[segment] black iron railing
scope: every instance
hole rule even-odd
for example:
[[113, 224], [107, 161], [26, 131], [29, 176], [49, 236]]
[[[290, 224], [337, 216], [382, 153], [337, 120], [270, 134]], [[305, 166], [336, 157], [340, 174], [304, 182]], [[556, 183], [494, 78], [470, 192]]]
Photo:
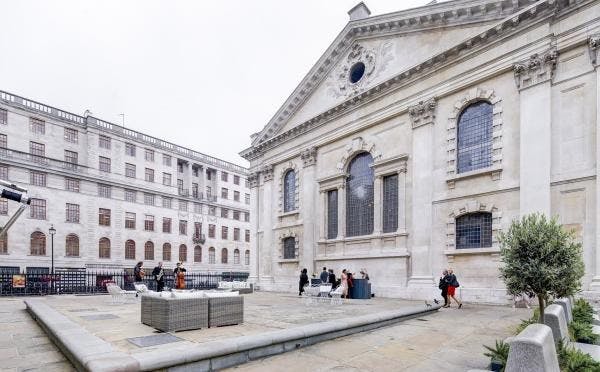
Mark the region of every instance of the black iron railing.
[[[99, 270], [95, 271], [71, 270], [56, 272], [54, 275], [40, 272], [30, 272], [26, 273], [13, 271], [0, 271], [0, 296], [39, 295], [62, 294], [94, 294], [107, 293], [106, 287], [108, 283], [114, 283], [126, 290], [133, 290], [135, 281], [131, 269], [108, 271]], [[219, 281], [246, 281], [249, 274], [242, 272], [230, 272], [218, 274], [212, 273], [189, 272], [185, 274], [186, 289], [216, 289]], [[165, 288], [174, 288], [174, 276], [171, 269], [164, 274]], [[144, 277], [143, 283], [151, 290], [156, 290], [156, 282], [149, 274]], [[151, 268], [146, 270], [151, 273]]]

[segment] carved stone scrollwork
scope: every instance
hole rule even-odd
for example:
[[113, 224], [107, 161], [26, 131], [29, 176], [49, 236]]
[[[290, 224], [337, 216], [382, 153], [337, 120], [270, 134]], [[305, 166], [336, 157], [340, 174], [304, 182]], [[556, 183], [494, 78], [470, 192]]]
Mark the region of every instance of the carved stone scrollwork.
[[263, 174], [263, 181], [266, 182], [273, 180], [274, 174], [274, 166], [272, 165], [265, 165], [263, 168], [261, 173]]
[[557, 49], [552, 49], [540, 54], [535, 54], [526, 60], [515, 64], [513, 67], [517, 88], [521, 90], [537, 84], [545, 82], [552, 79], [556, 66], [558, 54]]
[[435, 120], [435, 110], [437, 103], [435, 98], [432, 98], [426, 101], [421, 101], [417, 104], [408, 108], [408, 110], [413, 129], [421, 126], [429, 124], [433, 124]]
[[600, 35], [595, 35], [590, 37], [588, 42], [589, 52], [591, 60], [591, 62], [594, 67], [598, 67], [600, 60]]
[[259, 172], [251, 172], [248, 176], [248, 180], [250, 188], [254, 188], [259, 186]]
[[309, 167], [315, 165], [317, 161], [317, 148], [315, 147], [311, 147], [307, 149], [306, 149], [301, 152], [300, 156], [303, 162], [303, 166], [305, 167]]

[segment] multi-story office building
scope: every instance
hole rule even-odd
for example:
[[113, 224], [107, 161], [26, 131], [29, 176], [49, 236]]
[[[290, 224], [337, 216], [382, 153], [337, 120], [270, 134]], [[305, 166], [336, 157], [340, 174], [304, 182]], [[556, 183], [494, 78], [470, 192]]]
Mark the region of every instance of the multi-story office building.
[[[51, 267], [53, 238], [54, 268], [102, 268], [113, 269], [133, 267], [141, 259], [149, 268], [159, 261], [165, 261], [165, 267], [173, 267], [176, 261], [183, 261], [188, 270], [217, 272], [230, 271], [240, 272], [248, 271], [250, 259], [249, 193], [246, 168], [89, 116], [80, 116], [14, 95], [0, 91], [0, 178], [26, 188], [32, 200], [29, 208], [0, 243], [0, 266], [6, 268], [30, 268]], [[0, 199], [0, 223], [4, 224], [19, 206], [15, 203]], [[57, 232], [52, 236], [48, 232], [52, 225]]]

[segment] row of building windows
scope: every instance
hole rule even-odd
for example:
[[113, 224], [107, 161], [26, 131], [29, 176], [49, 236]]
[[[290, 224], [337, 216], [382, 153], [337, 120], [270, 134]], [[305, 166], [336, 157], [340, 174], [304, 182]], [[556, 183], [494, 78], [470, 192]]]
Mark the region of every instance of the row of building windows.
[[[36, 231], [31, 234], [30, 239], [30, 255], [35, 256], [46, 256], [46, 236], [43, 232]], [[80, 240], [77, 234], [68, 234], [65, 239], [65, 257], [80, 257]], [[111, 259], [111, 244], [110, 239], [103, 237], [98, 241], [98, 258]], [[125, 242], [125, 259], [136, 260], [136, 242], [130, 239]], [[155, 247], [153, 241], [147, 241], [144, 245], [144, 260], [155, 260]], [[162, 261], [171, 261], [171, 243], [164, 243], [162, 247]], [[178, 251], [178, 260], [182, 262], [187, 262], [187, 245], [181, 244]], [[194, 256], [193, 261], [198, 263], [203, 262], [202, 246], [196, 245], [194, 248]], [[0, 241], [0, 254], [8, 254], [8, 237], [4, 236]], [[216, 264], [215, 255], [216, 251], [213, 246], [208, 249], [208, 264]], [[228, 248], [221, 248], [221, 264], [228, 264]], [[240, 264], [240, 250], [236, 248], [233, 252], [233, 264]], [[249, 265], [250, 257], [250, 250], [244, 252], [245, 265]]]

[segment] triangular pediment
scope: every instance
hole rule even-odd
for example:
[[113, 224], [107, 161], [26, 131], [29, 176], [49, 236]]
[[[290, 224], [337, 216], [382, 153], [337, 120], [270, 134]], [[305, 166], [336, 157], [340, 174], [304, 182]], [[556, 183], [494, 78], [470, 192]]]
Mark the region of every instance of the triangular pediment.
[[[531, 2], [520, 0], [455, 0], [349, 22], [346, 26], [265, 127], [258, 133], [252, 136], [252, 146], [256, 146], [281, 133], [291, 129], [306, 120], [394, 76], [409, 67], [423, 61], [441, 51], [452, 47], [462, 40], [478, 34], [497, 22], [525, 8]], [[361, 79], [353, 83], [350, 78], [351, 69], [358, 63], [364, 64], [364, 71]]]

